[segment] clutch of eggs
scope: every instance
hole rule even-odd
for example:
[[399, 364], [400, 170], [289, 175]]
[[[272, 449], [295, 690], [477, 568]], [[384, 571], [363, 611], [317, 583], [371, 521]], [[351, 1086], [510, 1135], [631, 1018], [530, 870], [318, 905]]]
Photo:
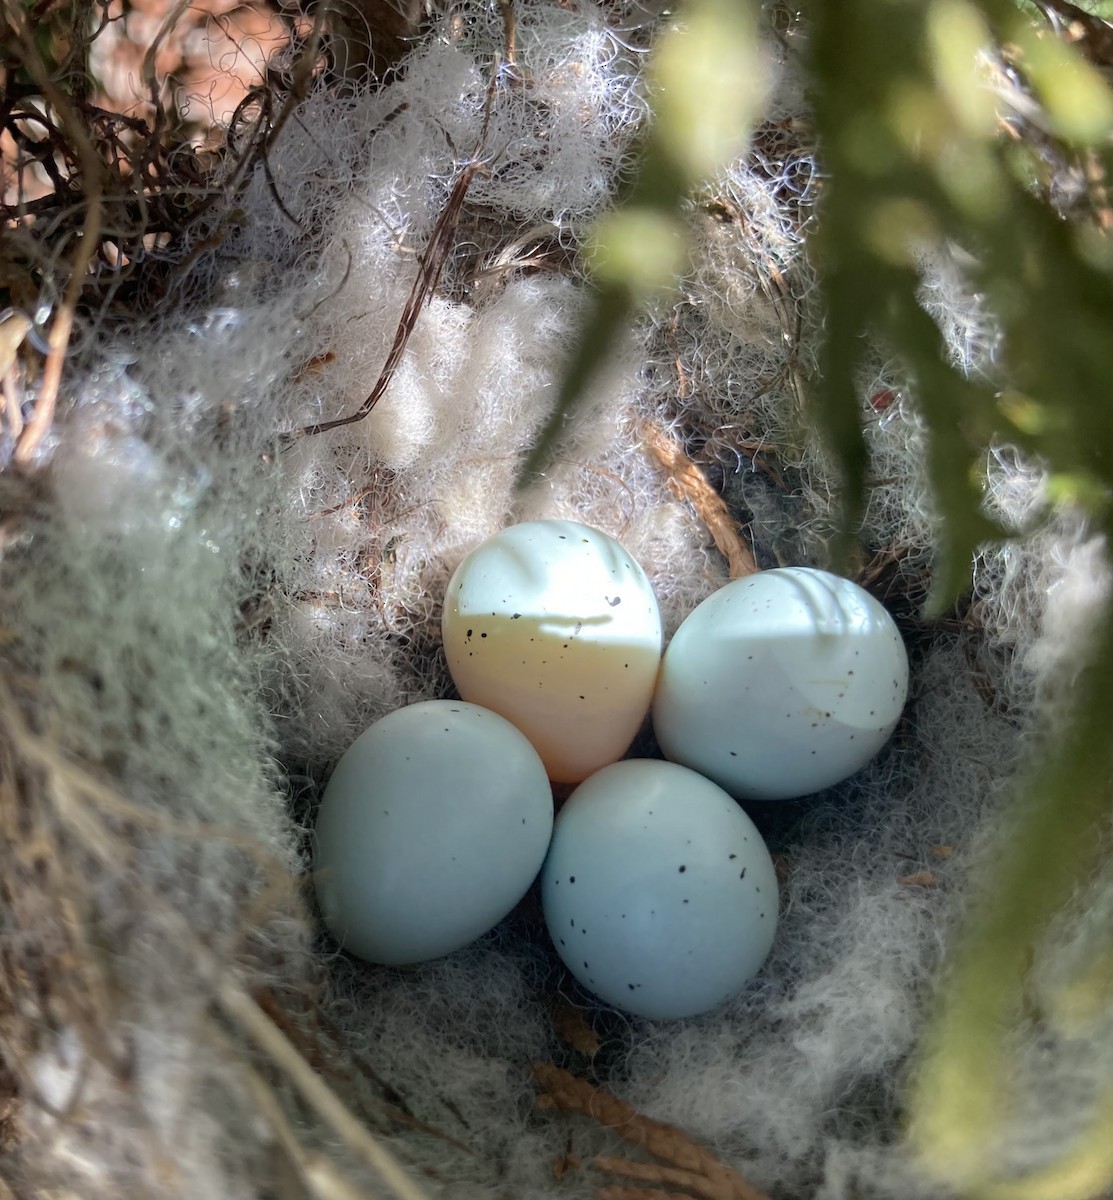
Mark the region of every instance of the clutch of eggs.
[[[756, 974], [770, 949], [777, 918], [777, 884], [766, 844], [735, 798], [772, 799], [804, 795], [834, 784], [864, 766], [891, 734], [905, 701], [909, 671], [901, 638], [885, 608], [852, 582], [808, 567], [772, 570], [727, 584], [688, 615], [661, 659], [662, 626], [650, 582], [622, 545], [598, 531], [570, 521], [536, 521], [508, 527], [476, 548], [460, 564], [447, 587], [442, 626], [447, 661], [462, 701], [424, 701], [386, 716], [361, 735], [339, 762], [323, 796], [315, 832], [315, 883], [325, 924], [348, 951], [381, 964], [415, 963], [447, 954], [480, 936], [509, 913], [541, 872], [544, 917], [559, 955], [579, 982], [611, 1005], [652, 1019], [696, 1015], [727, 999]], [[665, 759], [620, 761], [651, 709], [654, 728]], [[554, 823], [550, 781], [579, 784]]]

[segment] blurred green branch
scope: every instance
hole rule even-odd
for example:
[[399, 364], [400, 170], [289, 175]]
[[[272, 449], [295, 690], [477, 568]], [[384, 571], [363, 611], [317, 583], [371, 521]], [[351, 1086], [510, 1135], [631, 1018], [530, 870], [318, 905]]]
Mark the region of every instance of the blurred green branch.
[[[1101, 66], [1009, 0], [814, 0], [808, 7], [813, 102], [824, 153], [825, 189], [814, 246], [826, 320], [819, 376], [813, 383], [814, 413], [842, 470], [843, 560], [857, 535], [870, 484], [859, 379], [878, 340], [902, 360], [930, 435], [928, 468], [940, 517], [933, 606], [940, 611], [970, 587], [973, 556], [985, 541], [1009, 536], [986, 507], [984, 463], [992, 445], [1011, 445], [1046, 469], [1048, 501], [1069, 503], [1087, 512], [1095, 533], [1113, 534], [1113, 250], [1108, 194], [1091, 215], [1067, 219], [1039, 190], [1050, 158], [1107, 182], [1113, 175], [1113, 93]], [[944, 1000], [926, 1041], [912, 1096], [911, 1133], [927, 1164], [951, 1187], [984, 1200], [1089, 1200], [1113, 1183], [1113, 1078], [1076, 1144], [1061, 1160], [1020, 1178], [1005, 1178], [993, 1152], [1011, 1116], [1009, 1035], [1020, 1019], [1027, 972], [1039, 937], [1108, 850], [1113, 768], [1113, 613], [1107, 605], [1062, 734], [1014, 788], [1014, 815], [985, 895], [954, 949]], [[681, 27], [667, 31], [657, 52], [656, 116], [624, 204], [598, 226], [592, 255], [597, 288], [580, 346], [562, 385], [555, 416], [525, 467], [527, 479], [541, 472], [578, 400], [641, 302], [671, 285], [687, 260], [681, 205], [743, 142], [760, 113], [764, 84], [756, 5], [728, 0], [689, 0]], [[970, 258], [969, 287], [982, 296], [1001, 334], [991, 361], [956, 364], [920, 297], [923, 254], [955, 246]], [[991, 85], [994, 72], [1041, 122], [1027, 130]], [[1073, 1000], [1093, 1004], [1093, 980], [1077, 980]], [[1067, 0], [1039, 5], [1071, 18]]]
[[[1095, 529], [1109, 533], [1113, 481], [1113, 336], [1113, 252], [1096, 227], [1067, 221], [1032, 190], [1034, 155], [1003, 135], [983, 55], [1005, 44], [1039, 100], [1049, 136], [1062, 157], [1097, 155], [1108, 171], [1113, 95], [1097, 69], [1048, 31], [1040, 31], [1004, 0], [851, 1], [812, 5], [815, 105], [829, 175], [818, 244], [827, 328], [816, 410], [844, 469], [846, 536], [855, 530], [870, 481], [856, 381], [866, 357], [866, 335], [879, 336], [897, 350], [916, 385], [916, 398], [930, 430], [929, 470], [942, 520], [935, 603], [940, 608], [968, 587], [972, 557], [985, 539], [1003, 535], [984, 508], [981, 462], [993, 441], [1014, 445], [1047, 467], [1050, 494], [1087, 508]], [[1014, 815], [981, 906], [974, 910], [955, 950], [940, 1012], [930, 1033], [913, 1095], [911, 1134], [936, 1174], [968, 1195], [1013, 1200], [1095, 1197], [1113, 1180], [1108, 1112], [1113, 1086], [1070, 1155], [1030, 1176], [1004, 1179], [992, 1151], [1011, 1114], [1008, 1034], [1018, 1023], [1032, 951], [1041, 932], [1092, 870], [1108, 833], [1113, 772], [1113, 624], [1107, 608], [1063, 735], [1017, 786]], [[1000, 355], [981, 378], [948, 359], [942, 337], [919, 303], [918, 254], [945, 241], [971, 252], [970, 281], [1001, 325]]]
[[599, 219], [588, 245], [588, 259], [596, 287], [575, 353], [563, 377], [553, 414], [519, 473], [524, 486], [541, 476], [587, 386], [612, 354], [634, 311], [653, 295], [668, 292], [686, 268], [688, 229], [681, 212], [691, 189], [744, 150], [764, 104], [769, 80], [768, 66], [758, 36], [758, 9], [753, 0], [690, 0], [684, 9], [684, 23], [665, 30], [656, 47], [651, 71], [654, 90], [654, 120], [642, 143], [637, 169], [619, 208]]
[[[982, 508], [980, 465], [991, 440], [1010, 443], [1048, 464], [1060, 496], [1086, 504], [1097, 521], [1106, 519], [1113, 481], [1113, 409], [1099, 401], [1110, 394], [1113, 346], [1108, 330], [1113, 307], [1113, 252], [1094, 230], [1072, 225], [1031, 192], [1031, 159], [1001, 135], [993, 98], [978, 57], [997, 40], [1017, 47], [1065, 154], [1087, 150], [1108, 157], [1108, 137], [1113, 127], [1113, 93], [1095, 69], [1059, 39], [1037, 33], [1006, 0], [934, 0], [928, 5], [897, 0], [837, 4], [815, 4], [812, 16], [816, 113], [828, 177], [818, 244], [827, 328], [815, 409], [845, 471], [845, 531], [852, 536], [865, 500], [867, 461], [856, 385], [868, 351], [862, 335], [880, 336], [898, 350], [917, 387], [917, 400], [932, 432], [929, 468], [943, 523], [935, 602], [940, 607], [967, 588], [971, 558], [980, 542], [1003, 533]], [[995, 378], [977, 378], [947, 360], [941, 336], [919, 304], [919, 254], [948, 240], [973, 254], [970, 284], [986, 298], [1003, 334]]]
[[[935, 603], [943, 606], [968, 586], [972, 555], [987, 537], [1002, 536], [983, 507], [981, 463], [991, 442], [1011, 443], [1047, 469], [1050, 496], [1085, 508], [1096, 532], [1113, 533], [1113, 335], [1113, 247], [1096, 222], [1068, 221], [1032, 189], [1041, 169], [1034, 150], [1003, 134], [983, 55], [1002, 45], [1040, 102], [1041, 130], [1066, 165], [1092, 155], [1109, 173], [1113, 94], [1102, 74], [1073, 47], [1023, 17], [1007, 0], [850, 1], [812, 6], [815, 101], [828, 178], [819, 243], [827, 328], [816, 409], [846, 473], [846, 530], [853, 531], [869, 484], [856, 380], [865, 357], [865, 335], [879, 336], [897, 350], [916, 385], [916, 398], [930, 431], [930, 474], [943, 521]], [[1113, 615], [1107, 605], [1061, 734], [1016, 786], [1013, 815], [982, 903], [973, 910], [955, 950], [940, 1012], [930, 1033], [913, 1092], [912, 1137], [935, 1173], [964, 1194], [994, 1200], [1081, 1200], [1098, 1195], [1113, 1181], [1112, 1084], [1070, 1154], [1027, 1177], [1004, 1178], [993, 1153], [1011, 1116], [1009, 1035], [1020, 1019], [1026, 979], [1037, 939], [1108, 850], [1113, 772]], [[947, 241], [971, 253], [970, 281], [1001, 325], [1000, 353], [982, 378], [947, 360], [941, 336], [918, 302], [920, 248]]]

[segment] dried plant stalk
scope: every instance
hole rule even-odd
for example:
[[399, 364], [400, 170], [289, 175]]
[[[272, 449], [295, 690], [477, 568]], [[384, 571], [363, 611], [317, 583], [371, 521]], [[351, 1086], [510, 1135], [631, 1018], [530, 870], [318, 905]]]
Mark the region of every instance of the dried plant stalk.
[[533, 1077], [544, 1090], [535, 1103], [543, 1110], [573, 1112], [589, 1116], [668, 1166], [683, 1173], [686, 1179], [699, 1178], [705, 1190], [700, 1194], [719, 1200], [769, 1200], [766, 1196], [735, 1171], [720, 1162], [678, 1128], [643, 1116], [624, 1101], [551, 1063], [534, 1063]]
[[80, 161], [85, 208], [81, 237], [74, 252], [63, 297], [48, 338], [48, 352], [34, 412], [22, 430], [14, 454], [15, 463], [25, 466], [31, 462], [38, 447], [52, 425], [63, 368], [78, 305], [89, 268], [96, 252], [102, 228], [103, 173], [100, 159], [81, 118], [67, 96], [49, 76], [35, 52], [33, 31], [25, 14], [13, 4], [4, 4], [6, 33], [20, 45], [20, 60], [59, 117], [72, 141]]
[[226, 980], [218, 985], [217, 1002], [220, 1009], [229, 1020], [258, 1046], [284, 1072], [306, 1101], [360, 1160], [381, 1178], [398, 1200], [427, 1200], [426, 1194], [409, 1176], [391, 1152], [358, 1121], [285, 1036], [248, 995], [233, 982]]
[[642, 1188], [619, 1185], [609, 1185], [597, 1189], [595, 1195], [597, 1200], [670, 1200], [674, 1197], [680, 1197], [679, 1193], [666, 1192], [653, 1188]]
[[370, 1193], [358, 1188], [345, 1178], [331, 1162], [319, 1153], [308, 1151], [301, 1143], [286, 1117], [281, 1104], [266, 1081], [254, 1069], [243, 1067], [243, 1076], [249, 1087], [261, 1115], [270, 1126], [278, 1143], [312, 1200], [372, 1200]]
[[712, 538], [717, 548], [727, 560], [729, 578], [734, 579], [742, 578], [760, 570], [755, 557], [743, 538], [726, 504], [699, 467], [685, 453], [681, 446], [660, 427], [649, 422], [641, 422], [638, 430], [647, 451], [668, 476], [668, 485], [677, 498], [689, 502]]
[[655, 1163], [645, 1163], [613, 1156], [597, 1156], [591, 1164], [595, 1169], [619, 1176], [658, 1186], [669, 1185], [684, 1189], [689, 1193], [704, 1200], [734, 1200], [738, 1192], [730, 1182], [710, 1179], [699, 1173]]
[[600, 1050], [601, 1043], [598, 1035], [588, 1022], [582, 1010], [559, 998], [553, 1009], [553, 1024], [555, 1032], [570, 1046], [590, 1059]]

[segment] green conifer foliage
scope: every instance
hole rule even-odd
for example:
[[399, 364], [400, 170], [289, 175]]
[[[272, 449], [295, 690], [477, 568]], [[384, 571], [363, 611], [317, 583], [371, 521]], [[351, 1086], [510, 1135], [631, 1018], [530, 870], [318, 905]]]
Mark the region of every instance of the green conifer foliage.
[[[1004, 536], [985, 512], [980, 465], [991, 443], [1012, 445], [1047, 467], [1050, 498], [1080, 506], [1108, 538], [1113, 482], [1113, 244], [1095, 221], [1065, 218], [1040, 193], [1037, 151], [1003, 136], [981, 57], [1002, 45], [1041, 104], [1047, 135], [1062, 158], [1109, 163], [1113, 93], [1095, 65], [1006, 2], [852, 0], [813, 6], [815, 102], [829, 176], [820, 236], [826, 330], [822, 377], [815, 381], [815, 410], [843, 467], [846, 529], [852, 531], [870, 485], [855, 384], [867, 333], [883, 338], [904, 360], [930, 433], [930, 471], [942, 524], [935, 604], [945, 605], [967, 587], [973, 554], [986, 538]], [[1055, 715], [1064, 732], [1041, 748], [1038, 761], [1016, 785], [1013, 818], [980, 903], [973, 908], [951, 962], [950, 977], [913, 1090], [912, 1132], [924, 1155], [947, 1181], [973, 1196], [1083, 1198], [1101, 1193], [1113, 1177], [1113, 1080], [1069, 1157], [1025, 1178], [999, 1178], [992, 1146], [1010, 1113], [1009, 1031], [1020, 1018], [1033, 947], [1049, 921], [1092, 871], [1096, 855], [1107, 850], [1113, 771], [1113, 631], [1107, 609], [1069, 713]], [[1001, 324], [1000, 356], [979, 378], [947, 359], [941, 335], [918, 301], [917, 246], [944, 238], [972, 255], [971, 279]], [[1100, 970], [1080, 990], [1099, 986]]]
[[[810, 382], [812, 412], [842, 473], [842, 540], [831, 552], [836, 563], [850, 554], [871, 484], [859, 384], [872, 343], [885, 345], [903, 365], [929, 434], [929, 471], [940, 522], [933, 608], [943, 611], [969, 588], [974, 555], [987, 541], [1017, 535], [999, 525], [986, 504], [984, 463], [991, 447], [1011, 446], [1046, 468], [1048, 502], [1081, 508], [1097, 533], [1113, 534], [1113, 240], [1100, 205], [1066, 214], [1051, 201], [1047, 156], [1107, 179], [1113, 163], [1113, 89], [1101, 68], [1034, 14], [1004, 0], [817, 0], [807, 6], [814, 105], [826, 179], [814, 247], [821, 282], [824, 329], [820, 374]], [[1003, 1178], [992, 1150], [1010, 1115], [1009, 1033], [1022, 1016], [1027, 972], [1040, 934], [1088, 877], [1107, 845], [1113, 801], [1113, 614], [1106, 608], [1069, 713], [1054, 714], [1058, 732], [1014, 786], [1013, 815], [984, 891], [953, 950], [944, 994], [910, 1089], [910, 1131], [926, 1162], [962, 1195], [1008, 1200], [1081, 1200], [1101, 1194], [1113, 1178], [1113, 1079], [1069, 1156], [1021, 1178]], [[691, 0], [658, 48], [656, 117], [624, 206], [597, 229], [595, 312], [563, 387], [558, 413], [526, 471], [541, 467], [569, 411], [641, 298], [667, 286], [683, 257], [682, 201], [744, 137], [761, 104], [757, 6], [739, 1]], [[956, 362], [921, 299], [920, 255], [941, 242], [959, 248], [970, 259], [969, 280], [999, 324], [1000, 346], [986, 363]], [[1039, 112], [1039, 146], [1005, 127], [990, 78], [1001, 53]], [[1110, 977], [1111, 951], [1062, 1000], [1074, 1012], [1094, 1007]], [[705, 144], [685, 133], [701, 114], [730, 114], [733, 137], [717, 122]], [[716, 27], [728, 54], [701, 52]], [[628, 252], [653, 245], [658, 255]]]

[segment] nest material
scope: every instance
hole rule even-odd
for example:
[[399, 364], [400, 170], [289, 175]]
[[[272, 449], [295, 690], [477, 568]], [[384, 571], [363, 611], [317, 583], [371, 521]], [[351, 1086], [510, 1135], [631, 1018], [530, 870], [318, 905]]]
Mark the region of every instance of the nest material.
[[[574, 516], [619, 536], [649, 571], [670, 629], [728, 576], [781, 562], [822, 562], [834, 527], [831, 468], [799, 413], [820, 327], [805, 242], [819, 184], [794, 25], [772, 10], [768, 38], [778, 82], [751, 147], [693, 207], [694, 264], [678, 299], [642, 319], [588, 399], [542, 486], [518, 496], [516, 469], [547, 416], [583, 302], [577, 248], [588, 222], [612, 202], [645, 117], [641, 60], [654, 15], [624, 4], [538, 3], [358, 15], [397, 31], [389, 66], [363, 54], [321, 59], [325, 24], [291, 22], [292, 46], [233, 116], [227, 153], [208, 163], [168, 141], [156, 88], [148, 124], [115, 116], [84, 128], [81, 105], [35, 74], [22, 13], [8, 12], [28, 81], [21, 100], [8, 65], [10, 120], [54, 184], [11, 222], [3, 262], [12, 303], [4, 384], [2, 756], [1, 1174], [14, 1195], [153, 1196], [563, 1195], [823, 1198], [937, 1194], [899, 1142], [902, 1082], [951, 926], [976, 885], [1001, 786], [1076, 646], [1069, 629], [1104, 591], [1102, 555], [1070, 519], [979, 561], [973, 601], [929, 624], [919, 614], [930, 583], [935, 532], [922, 471], [923, 437], [906, 380], [881, 359], [861, 390], [875, 486], [862, 537], [860, 577], [898, 616], [914, 656], [913, 702], [892, 746], [859, 777], [815, 801], [759, 814], [784, 871], [780, 938], [760, 982], [719, 1013], [666, 1027], [599, 1010], [556, 966], [530, 901], [475, 948], [409, 971], [377, 970], [345, 959], [315, 931], [300, 872], [314, 801], [332, 763], [368, 721], [400, 704], [449, 692], [437, 627], [443, 583], [470, 546], [513, 516]], [[1028, 1056], [1052, 1109], [1030, 1117], [1019, 1139], [1029, 1160], [1056, 1152], [1106, 1063], [1100, 1013], [1088, 1028], [1089, 1058]], [[924, 278], [953, 352], [973, 365], [986, 343], [954, 262], [941, 254]], [[987, 473], [993, 502], [1014, 522], [1040, 503], [1040, 474], [1005, 455]], [[41, 295], [56, 301], [44, 356], [33, 342]]]

